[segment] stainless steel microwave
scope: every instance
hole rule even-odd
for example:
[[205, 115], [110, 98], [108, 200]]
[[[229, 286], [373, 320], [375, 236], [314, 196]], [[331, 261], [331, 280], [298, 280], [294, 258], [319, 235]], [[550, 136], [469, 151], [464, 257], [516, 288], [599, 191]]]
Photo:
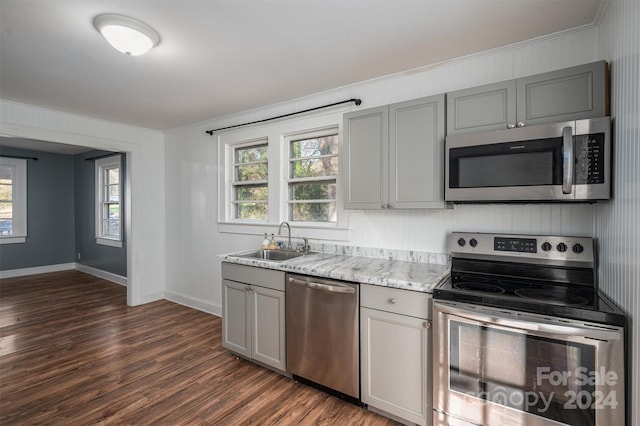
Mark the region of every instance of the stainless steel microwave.
[[611, 195], [611, 117], [597, 118], [495, 131], [454, 135], [446, 137], [446, 155], [445, 200], [452, 202], [539, 202], [555, 201], [566, 202], [577, 201], [590, 202], [609, 199]]

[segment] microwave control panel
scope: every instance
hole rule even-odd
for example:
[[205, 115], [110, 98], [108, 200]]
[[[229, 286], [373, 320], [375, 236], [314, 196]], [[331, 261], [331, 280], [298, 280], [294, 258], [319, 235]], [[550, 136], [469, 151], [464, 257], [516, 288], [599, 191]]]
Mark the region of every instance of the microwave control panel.
[[575, 184], [599, 184], [604, 183], [604, 166], [605, 162], [604, 153], [604, 133], [596, 133], [598, 134], [580, 135], [575, 135], [575, 142], [576, 163], [575, 172]]

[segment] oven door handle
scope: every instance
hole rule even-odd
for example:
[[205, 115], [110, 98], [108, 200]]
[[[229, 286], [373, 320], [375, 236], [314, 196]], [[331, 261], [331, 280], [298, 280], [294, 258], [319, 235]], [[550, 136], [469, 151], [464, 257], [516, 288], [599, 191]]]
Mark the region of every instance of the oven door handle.
[[592, 329], [580, 327], [564, 326], [549, 324], [533, 324], [532, 330], [551, 334], [573, 336], [583, 336], [587, 338], [606, 341], [614, 341], [621, 340], [620, 334], [613, 331]]
[[480, 322], [487, 326], [496, 325], [506, 328], [517, 329], [541, 333], [568, 336], [577, 336], [606, 341], [618, 341], [622, 339], [621, 334], [613, 330], [567, 325], [559, 325], [543, 323], [536, 323], [535, 320], [529, 321], [515, 320], [497, 316], [492, 313], [484, 312], [474, 312], [445, 305], [436, 304], [438, 309], [461, 318]]

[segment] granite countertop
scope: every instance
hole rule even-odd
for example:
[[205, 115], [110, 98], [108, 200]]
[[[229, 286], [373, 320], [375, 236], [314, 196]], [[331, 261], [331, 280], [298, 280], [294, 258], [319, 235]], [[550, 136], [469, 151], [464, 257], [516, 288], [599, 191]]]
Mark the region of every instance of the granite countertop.
[[450, 269], [448, 265], [405, 261], [327, 253], [312, 253], [282, 262], [278, 262], [242, 257], [241, 255], [255, 250], [241, 252], [224, 255], [222, 260], [228, 262], [326, 278], [370, 284], [429, 293], [449, 275]]

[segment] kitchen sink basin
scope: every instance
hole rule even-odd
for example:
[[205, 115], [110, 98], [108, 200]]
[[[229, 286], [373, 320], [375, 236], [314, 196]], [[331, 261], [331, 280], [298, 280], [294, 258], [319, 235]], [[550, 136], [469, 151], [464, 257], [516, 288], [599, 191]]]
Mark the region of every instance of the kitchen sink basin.
[[280, 262], [299, 257], [304, 255], [305, 253], [301, 252], [288, 250], [266, 249], [263, 249], [240, 255], [238, 257], [246, 258], [266, 260], [271, 261]]

